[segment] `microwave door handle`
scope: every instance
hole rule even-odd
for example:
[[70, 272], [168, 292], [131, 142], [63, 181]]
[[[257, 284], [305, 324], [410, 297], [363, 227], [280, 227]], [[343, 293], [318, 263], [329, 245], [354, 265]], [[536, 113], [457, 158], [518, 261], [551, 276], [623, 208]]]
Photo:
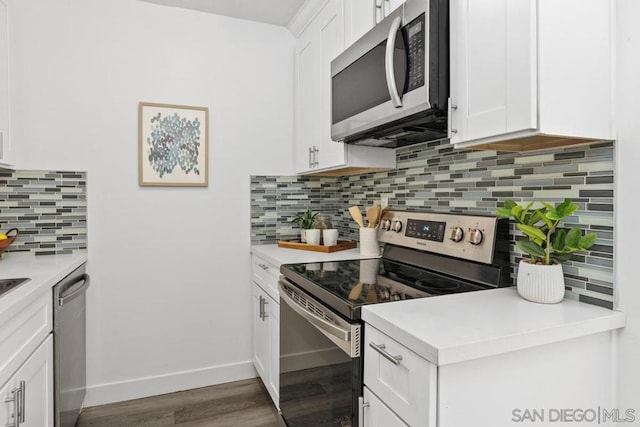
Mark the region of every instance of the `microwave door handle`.
[[401, 25], [401, 17], [397, 16], [393, 21], [387, 39], [385, 55], [385, 70], [388, 89], [393, 106], [397, 108], [402, 107], [402, 100], [398, 92], [395, 80], [394, 60], [395, 46], [398, 31]]

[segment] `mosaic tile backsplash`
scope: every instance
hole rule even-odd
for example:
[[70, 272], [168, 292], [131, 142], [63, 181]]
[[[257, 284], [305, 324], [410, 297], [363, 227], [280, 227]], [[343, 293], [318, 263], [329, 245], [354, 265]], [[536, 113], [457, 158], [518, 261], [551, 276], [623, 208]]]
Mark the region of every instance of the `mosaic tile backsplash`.
[[[580, 208], [567, 222], [580, 224], [583, 230], [597, 232], [598, 240], [589, 253], [577, 255], [563, 265], [568, 298], [613, 308], [614, 169], [614, 144], [609, 142], [530, 153], [459, 150], [453, 148], [447, 141], [415, 145], [397, 150], [397, 170], [342, 177], [251, 176], [251, 235], [253, 244], [274, 243], [278, 240], [296, 238], [300, 231], [289, 221], [294, 215], [303, 212], [307, 207], [331, 216], [334, 227], [340, 230], [340, 239], [357, 239], [358, 229], [346, 209], [353, 205], [367, 206], [380, 201], [381, 197], [386, 197], [394, 209], [491, 214], [508, 198], [518, 202], [545, 201], [556, 203], [570, 197]], [[522, 257], [515, 245], [516, 238], [523, 235], [512, 225], [511, 275], [515, 282], [518, 264]]]
[[43, 255], [75, 253], [86, 251], [87, 242], [86, 172], [34, 171], [14, 171], [0, 170], [0, 229], [3, 233], [12, 228], [19, 229], [19, 236], [6, 252], [22, 252]]

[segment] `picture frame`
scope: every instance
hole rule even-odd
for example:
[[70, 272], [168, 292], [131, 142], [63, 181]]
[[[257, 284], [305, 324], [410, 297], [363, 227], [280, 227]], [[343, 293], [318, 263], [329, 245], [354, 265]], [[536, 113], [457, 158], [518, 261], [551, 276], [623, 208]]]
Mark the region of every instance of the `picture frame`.
[[139, 136], [139, 186], [208, 187], [208, 159], [209, 155], [208, 144], [209, 111], [207, 107], [202, 107], [144, 102], [139, 102], [138, 108]]

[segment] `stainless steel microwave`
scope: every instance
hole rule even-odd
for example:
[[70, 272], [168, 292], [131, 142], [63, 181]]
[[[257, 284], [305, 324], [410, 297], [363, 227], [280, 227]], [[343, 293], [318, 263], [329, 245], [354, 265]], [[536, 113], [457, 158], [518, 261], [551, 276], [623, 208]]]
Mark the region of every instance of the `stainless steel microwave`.
[[331, 62], [331, 135], [334, 140], [349, 143], [393, 148], [411, 144], [447, 138], [447, 100], [449, 96], [449, 0], [407, 0], [404, 4], [389, 15]]

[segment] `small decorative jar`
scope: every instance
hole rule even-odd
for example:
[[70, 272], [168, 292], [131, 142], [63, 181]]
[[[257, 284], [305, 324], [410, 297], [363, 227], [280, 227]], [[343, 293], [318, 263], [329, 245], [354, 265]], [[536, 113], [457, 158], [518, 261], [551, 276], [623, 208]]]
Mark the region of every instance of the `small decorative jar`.
[[322, 230], [327, 229], [332, 229], [333, 227], [330, 216], [328, 215], [318, 215], [315, 220], [313, 224], [312, 228], [321, 230], [320, 235], [321, 233], [321, 244], [323, 243], [322, 240]]

